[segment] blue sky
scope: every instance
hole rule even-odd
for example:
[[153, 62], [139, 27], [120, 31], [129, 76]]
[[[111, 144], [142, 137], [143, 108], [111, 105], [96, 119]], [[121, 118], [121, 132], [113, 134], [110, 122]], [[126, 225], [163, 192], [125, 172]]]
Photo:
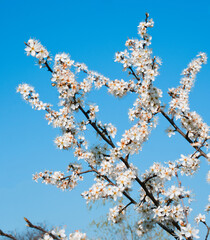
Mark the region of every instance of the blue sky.
[[[120, 64], [114, 62], [114, 53], [125, 49], [124, 44], [128, 37], [137, 38], [137, 26], [145, 17], [145, 12], [149, 12], [155, 22], [155, 26], [150, 32], [153, 38], [152, 45], [155, 55], [161, 57], [163, 64], [155, 84], [164, 91], [163, 102], [168, 102], [167, 89], [178, 85], [181, 72], [198, 52], [203, 51], [210, 57], [210, 34], [209, 30], [210, 18], [210, 5], [208, 1], [142, 1], [127, 1], [121, 0], [91, 1], [52, 0], [38, 1], [12, 1], [0, 0], [1, 48], [1, 79], [0, 96], [1, 100], [0, 135], [0, 165], [1, 169], [0, 180], [0, 189], [1, 193], [0, 202], [0, 229], [6, 230], [23, 229], [24, 223], [23, 216], [27, 217], [34, 222], [46, 221], [50, 225], [67, 225], [69, 230], [80, 229], [87, 229], [88, 224], [92, 219], [106, 213], [107, 208], [99, 206], [88, 212], [85, 202], [80, 195], [81, 191], [89, 188], [91, 180], [81, 183], [79, 187], [71, 192], [63, 192], [55, 188], [41, 184], [37, 184], [32, 181], [32, 174], [46, 169], [55, 170], [64, 170], [69, 162], [73, 157], [71, 152], [64, 152], [57, 150], [52, 140], [58, 135], [59, 131], [48, 126], [44, 118], [44, 113], [35, 111], [21, 99], [20, 95], [15, 92], [19, 83], [29, 83], [39, 92], [43, 101], [56, 103], [57, 94], [54, 89], [50, 87], [50, 75], [45, 69], [40, 70], [32, 57], [27, 57], [24, 51], [24, 44], [30, 37], [38, 39], [54, 55], [60, 52], [69, 52], [73, 60], [86, 63], [90, 69], [95, 70], [113, 79], [127, 78], [127, 74], [123, 72]], [[153, 161], [164, 161], [178, 159], [181, 153], [186, 154], [193, 152], [189, 145], [178, 135], [170, 139], [165, 135], [164, 130], [168, 125], [161, 115], [158, 128], [152, 133], [151, 140], [145, 144], [143, 151], [139, 156], [134, 158], [133, 162], [143, 170], [150, 166]], [[133, 99], [128, 97], [119, 101], [108, 95], [108, 97], [103, 90], [90, 96], [90, 101], [98, 102], [100, 109], [99, 117], [106, 122], [113, 122], [119, 129], [119, 136], [129, 124], [127, 114], [127, 108], [132, 105]], [[210, 124], [209, 98], [210, 80], [210, 65], [206, 64], [198, 75], [196, 84], [191, 94], [191, 108], [199, 113], [208, 124]], [[200, 172], [189, 180], [184, 181], [187, 188], [193, 188], [196, 195], [195, 208], [202, 211], [207, 202], [207, 196], [209, 192], [209, 185], [203, 184], [207, 171], [207, 163], [203, 158]], [[197, 210], [191, 214], [196, 214]]]

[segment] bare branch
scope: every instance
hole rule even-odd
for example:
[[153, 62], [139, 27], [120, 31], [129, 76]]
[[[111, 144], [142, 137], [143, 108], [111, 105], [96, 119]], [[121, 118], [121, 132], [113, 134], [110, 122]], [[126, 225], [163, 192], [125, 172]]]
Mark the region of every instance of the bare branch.
[[0, 232], [0, 236], [2, 236], [15, 240], [17, 240], [15, 237], [10, 234], [4, 233], [1, 229]]
[[207, 230], [207, 234], [206, 235], [205, 240], [208, 240], [208, 237], [210, 233], [210, 228], [207, 224], [207, 223], [202, 221], [202, 223], [206, 226]]
[[40, 231], [45, 234], [49, 234], [49, 237], [50, 235], [53, 239], [60, 240], [60, 238], [59, 238], [53, 234], [49, 232], [48, 232], [39, 226], [37, 226], [31, 223], [28, 219], [24, 217], [24, 219], [26, 222], [28, 227], [36, 229]]

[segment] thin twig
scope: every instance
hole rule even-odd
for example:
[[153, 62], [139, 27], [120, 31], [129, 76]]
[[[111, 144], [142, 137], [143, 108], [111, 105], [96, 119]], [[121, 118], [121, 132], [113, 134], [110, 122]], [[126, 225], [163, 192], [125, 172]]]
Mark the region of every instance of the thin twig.
[[126, 208], [132, 204], [134, 203], [130, 202], [120, 210], [119, 213], [123, 212]]
[[159, 226], [169, 233], [171, 235], [176, 239], [179, 240], [180, 238], [176, 235], [174, 231], [166, 226], [159, 222], [157, 222]]
[[155, 174], [149, 177], [143, 181], [145, 185], [149, 180], [150, 180], [158, 176]]
[[[188, 218], [184, 203], [183, 198], [181, 198], [181, 201], [185, 216], [186, 222], [188, 225]], [[180, 189], [182, 186], [181, 181], [179, 179], [177, 171], [175, 171], [175, 176], [176, 176]]]
[[[95, 171], [91, 169], [92, 170], [88, 170], [81, 172], [76, 172], [75, 170], [75, 172], [78, 176], [83, 174], [91, 172], [95, 172]], [[73, 176], [71, 175], [67, 176], [66, 176], [60, 179], [61, 181], [69, 178], [69, 179]]]

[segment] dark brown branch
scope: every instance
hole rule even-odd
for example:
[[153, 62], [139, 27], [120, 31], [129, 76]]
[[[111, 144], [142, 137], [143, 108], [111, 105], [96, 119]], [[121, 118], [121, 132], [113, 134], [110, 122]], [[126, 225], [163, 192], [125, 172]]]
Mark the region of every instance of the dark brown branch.
[[151, 176], [144, 180], [143, 183], [145, 183], [145, 184], [150, 180], [158, 176], [155, 174]]
[[91, 172], [95, 172], [92, 170], [88, 170], [86, 171], [75, 173], [78, 175], [80, 175]]
[[88, 114], [87, 113], [81, 106], [80, 104], [79, 107], [79, 108], [81, 111], [89, 121], [90, 124], [102, 138], [104, 140], [111, 146], [114, 148], [115, 148], [115, 146], [111, 140], [110, 140], [100, 131], [95, 122], [91, 121]]
[[[199, 149], [200, 151], [201, 149], [205, 144], [205, 142], [209, 139], [207, 138], [205, 139], [204, 140], [201, 145], [202, 146], [199, 146], [197, 150], [193, 153], [191, 157], [193, 157], [198, 151], [199, 153]], [[198, 157], [203, 156], [201, 154], [197, 157], [200, 158]]]
[[50, 67], [46, 59], [45, 63], [44, 63], [48, 70], [49, 71], [52, 73], [53, 73], [53, 71]]
[[201, 222], [206, 226], [207, 230], [207, 233], [205, 239], [206, 240], [208, 240], [208, 237], [210, 232], [210, 228], [207, 224], [206, 222]]
[[4, 233], [1, 229], [0, 232], [0, 236], [2, 236], [15, 240], [17, 240], [15, 237], [10, 234]]
[[136, 75], [131, 66], [129, 68], [133, 76], [139, 81], [140, 81], [140, 78]]
[[49, 237], [50, 235], [53, 239], [60, 240], [60, 238], [59, 238], [53, 234], [49, 232], [48, 232], [39, 226], [37, 226], [31, 223], [28, 219], [24, 217], [24, 219], [26, 222], [28, 227], [36, 229], [40, 231], [45, 234], [49, 234]]
[[173, 120], [174, 119], [172, 119], [161, 109], [160, 108], [160, 113], [167, 119], [177, 132], [179, 132], [193, 147], [204, 157], [208, 159], [207, 153], [206, 155], [198, 146], [194, 146], [191, 144], [195, 143], [188, 137], [188, 134], [185, 134], [176, 124]]
[[143, 182], [136, 176], [136, 180], [140, 185], [142, 187], [146, 194], [153, 202], [156, 206], [159, 206], [159, 201], [155, 199], [152, 193], [150, 192], [149, 191], [147, 188], [146, 184]]
[[123, 212], [129, 205], [133, 204], [134, 203], [130, 202], [120, 210], [119, 213]]
[[162, 228], [176, 239], [179, 240], [180, 239], [175, 233], [173, 230], [167, 227], [161, 223], [159, 222], [157, 222], [160, 227]]

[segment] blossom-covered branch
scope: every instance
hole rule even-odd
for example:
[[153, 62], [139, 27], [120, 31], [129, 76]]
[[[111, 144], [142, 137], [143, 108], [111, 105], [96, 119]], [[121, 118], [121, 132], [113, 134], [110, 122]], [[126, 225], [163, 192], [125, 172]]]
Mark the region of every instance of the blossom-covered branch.
[[[108, 219], [117, 224], [126, 218], [126, 209], [132, 206], [139, 217], [136, 230], [139, 237], [154, 229], [156, 223], [176, 239], [185, 239], [190, 240], [198, 237], [199, 230], [190, 224], [188, 218], [191, 210], [188, 204], [192, 201], [192, 192], [185, 189], [180, 180], [180, 174], [188, 176], [196, 173], [200, 165], [200, 157], [202, 156], [209, 160], [209, 155], [202, 149], [208, 147], [209, 133], [209, 127], [195, 111], [191, 112], [189, 105], [189, 94], [194, 84], [196, 75], [200, 71], [202, 64], [206, 64], [207, 56], [203, 53], [199, 53], [196, 57], [183, 72], [184, 77], [180, 80], [180, 87], [169, 89], [171, 100], [168, 111], [161, 101], [162, 91], [155, 86], [155, 80], [158, 75], [161, 62], [160, 58], [154, 55], [150, 47], [152, 38], [147, 31], [154, 26], [154, 22], [146, 13], [146, 19], [138, 25], [139, 39], [128, 39], [125, 44], [127, 49], [116, 53], [115, 60], [123, 65], [123, 70], [128, 71], [129, 80], [118, 79], [112, 80], [96, 72], [89, 70], [85, 64], [74, 62], [67, 53], [56, 54], [54, 58], [50, 56], [49, 52], [37, 40], [31, 39], [26, 43], [26, 54], [37, 58], [40, 68], [45, 67], [52, 75], [52, 86], [57, 88], [59, 95], [59, 110], [54, 110], [52, 105], [42, 102], [32, 86], [23, 83], [16, 90], [21, 93], [24, 99], [31, 104], [35, 110], [46, 110], [46, 120], [55, 127], [61, 129], [62, 134], [55, 139], [55, 143], [60, 150], [73, 150], [75, 158], [83, 163], [69, 163], [66, 175], [59, 171], [48, 171], [37, 173], [33, 177], [36, 182], [40, 178], [44, 183], [54, 185], [64, 190], [72, 189], [82, 180], [85, 173], [93, 173], [95, 183], [86, 191], [81, 194], [88, 203], [103, 199], [107, 200], [112, 199], [119, 203], [108, 213]], [[142, 150], [144, 143], [149, 140], [150, 133], [157, 125], [157, 119], [160, 114], [172, 125], [166, 130], [170, 138], [177, 132], [196, 150], [191, 154], [186, 155], [182, 154], [180, 159], [163, 163], [155, 162], [150, 168], [140, 175], [136, 166], [132, 162], [132, 156]], [[88, 93], [94, 89], [99, 89], [103, 86], [107, 87], [108, 93], [118, 98], [122, 98], [128, 94], [135, 94], [136, 99], [127, 113], [132, 124], [124, 133], [116, 143], [114, 139], [117, 133], [117, 128], [111, 123], [104, 123], [96, 118], [100, 108], [95, 104], [91, 104], [87, 102]], [[87, 131], [90, 127], [100, 139], [100, 144], [95, 145], [89, 140]], [[205, 215], [198, 215], [195, 221], [204, 223], [208, 228], [207, 238], [210, 230], [205, 220]], [[134, 198], [135, 191], [134, 182], [138, 183], [140, 194]], [[121, 202], [122, 195], [130, 201], [125, 204]], [[52, 232], [47, 234], [51, 237], [59, 235]], [[172, 180], [177, 179], [178, 183], [174, 185]], [[81, 72], [86, 75], [80, 80]], [[210, 203], [206, 208], [207, 213], [210, 209]], [[207, 179], [209, 181], [210, 172], [208, 172]], [[67, 239], [61, 237], [53, 239]], [[29, 222], [30, 227], [34, 225]]]

